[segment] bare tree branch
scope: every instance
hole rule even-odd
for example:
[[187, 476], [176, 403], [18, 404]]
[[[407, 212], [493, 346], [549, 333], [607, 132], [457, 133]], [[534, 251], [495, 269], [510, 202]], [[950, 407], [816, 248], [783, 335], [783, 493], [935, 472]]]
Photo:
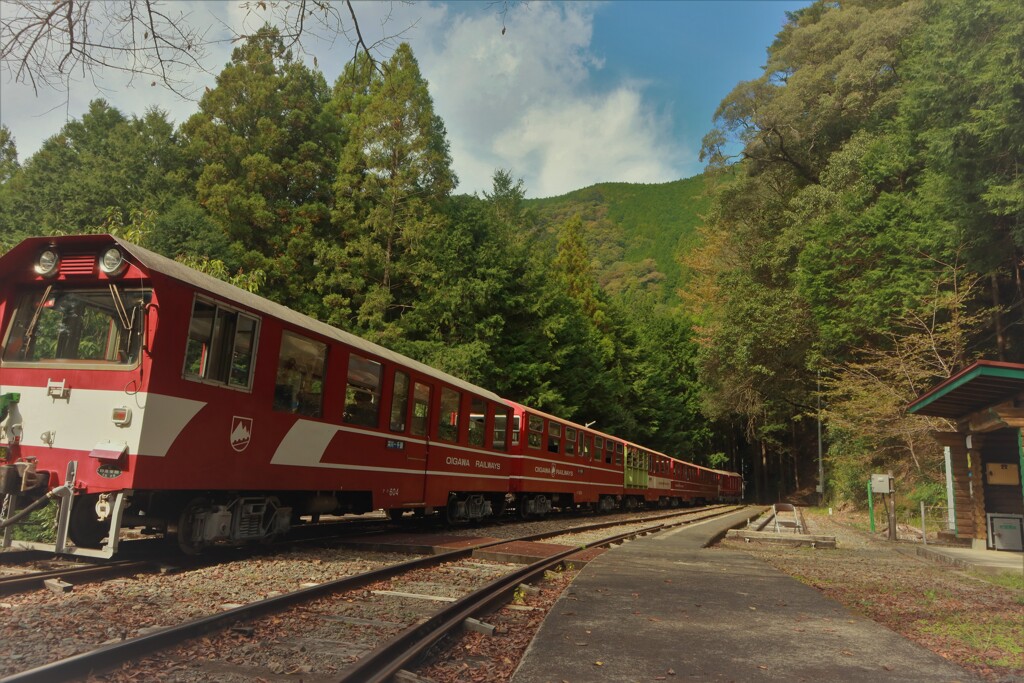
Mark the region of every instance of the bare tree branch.
[[[104, 72], [115, 71], [147, 77], [183, 97], [192, 98], [198, 89], [194, 72], [210, 72], [204, 62], [215, 39], [208, 35], [209, 18], [193, 17], [188, 5], [162, 0], [4, 0], [0, 5], [0, 72], [18, 82], [30, 84], [37, 93], [41, 87], [66, 91], [72, 73], [78, 71], [95, 79]], [[243, 41], [267, 22], [278, 28], [289, 47], [303, 51], [303, 41], [314, 39], [331, 43], [341, 36], [359, 52], [366, 54], [378, 69], [386, 48], [394, 46], [405, 32], [389, 33], [383, 29], [391, 17], [382, 21], [382, 38], [368, 43], [351, 0], [239, 0], [239, 6], [246, 11], [242, 30], [226, 26], [231, 42]]]
[[[163, 3], [158, 0], [126, 0], [95, 2], [91, 0], [6, 0], [0, 11], [0, 70], [9, 73], [16, 82], [30, 83], [37, 93], [40, 87], [65, 88], [70, 74], [78, 69], [85, 75], [110, 70], [149, 76], [179, 95], [189, 96], [194, 87], [191, 75], [195, 70], [205, 71], [202, 61], [206, 54], [206, 31], [195, 27], [188, 12], [176, 9], [188, 6]], [[165, 12], [163, 6], [176, 8]]]

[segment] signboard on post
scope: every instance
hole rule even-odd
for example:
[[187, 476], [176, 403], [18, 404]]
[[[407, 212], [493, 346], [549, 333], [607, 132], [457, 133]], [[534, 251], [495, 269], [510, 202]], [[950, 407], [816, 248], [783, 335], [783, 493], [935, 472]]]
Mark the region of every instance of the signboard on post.
[[888, 474], [873, 474], [871, 477], [871, 489], [872, 493], [889, 495], [893, 492], [893, 477]]

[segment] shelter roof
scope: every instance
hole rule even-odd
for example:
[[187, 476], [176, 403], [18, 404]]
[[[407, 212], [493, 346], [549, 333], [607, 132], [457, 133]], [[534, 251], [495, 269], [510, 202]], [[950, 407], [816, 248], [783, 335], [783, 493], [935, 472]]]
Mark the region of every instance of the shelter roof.
[[960, 419], [977, 412], [1010, 400], [1024, 391], [1024, 364], [982, 360], [975, 363], [946, 380], [919, 397], [907, 407], [908, 413], [953, 419]]

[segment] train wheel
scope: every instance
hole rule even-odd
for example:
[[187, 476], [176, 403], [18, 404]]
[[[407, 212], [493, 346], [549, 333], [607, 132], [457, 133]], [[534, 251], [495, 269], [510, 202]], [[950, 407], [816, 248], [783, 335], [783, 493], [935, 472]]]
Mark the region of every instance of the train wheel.
[[391, 522], [399, 522], [403, 517], [405, 510], [401, 508], [390, 508], [387, 512], [389, 518]]
[[498, 518], [503, 517], [506, 511], [507, 503], [505, 496], [502, 494], [492, 496], [491, 500], [492, 516]]
[[179, 548], [186, 554], [191, 555], [199, 554], [207, 544], [202, 541], [193, 541], [192, 537], [194, 532], [193, 519], [197, 513], [207, 510], [211, 502], [205, 498], [199, 497], [191, 500], [184, 506], [180, 515], [177, 528], [177, 540]]
[[457, 497], [453, 495], [449, 498], [448, 503], [445, 509], [445, 522], [449, 525], [454, 525], [463, 520], [459, 516], [459, 506]]
[[108, 534], [111, 520], [101, 521], [96, 518], [95, 505], [98, 500], [98, 495], [85, 495], [77, 498], [74, 502], [69, 521], [68, 534], [73, 543], [78, 547], [96, 549], [102, 547], [102, 543]]

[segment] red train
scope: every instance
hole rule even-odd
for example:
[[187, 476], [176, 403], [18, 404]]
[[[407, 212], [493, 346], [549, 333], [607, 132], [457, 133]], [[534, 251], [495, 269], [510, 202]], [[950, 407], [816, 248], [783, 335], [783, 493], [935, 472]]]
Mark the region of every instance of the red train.
[[11, 530], [27, 510], [55, 497], [59, 502], [57, 539], [44, 547], [68, 554], [113, 556], [121, 529], [132, 527], [174, 535], [188, 552], [210, 543], [260, 540], [284, 532], [300, 517], [386, 510], [393, 516], [441, 512], [450, 522], [502, 514], [510, 504], [524, 517], [540, 516], [555, 508], [678, 505], [701, 501], [740, 500], [740, 475], [703, 468], [529, 408], [109, 235], [29, 238], [0, 258], [0, 486], [5, 547], [12, 545]]

